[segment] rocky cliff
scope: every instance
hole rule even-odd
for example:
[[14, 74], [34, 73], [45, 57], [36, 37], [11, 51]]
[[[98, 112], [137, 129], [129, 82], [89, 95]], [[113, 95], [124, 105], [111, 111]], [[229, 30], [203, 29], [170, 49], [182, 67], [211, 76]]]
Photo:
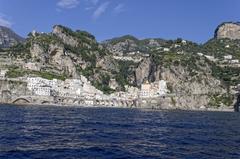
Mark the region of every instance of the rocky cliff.
[[[143, 83], [147, 81], [152, 82], [163, 80], [167, 81], [168, 91], [174, 96], [168, 99], [169, 103], [172, 107], [179, 108], [184, 107], [188, 108], [201, 107], [216, 107], [233, 105], [233, 87], [236, 87], [240, 82], [240, 66], [231, 64], [231, 60], [224, 63], [224, 56], [231, 55], [234, 60], [240, 60], [240, 44], [238, 40], [232, 40], [237, 38], [238, 24], [233, 24], [225, 23], [217, 28], [215, 37], [202, 45], [189, 41], [184, 40], [179, 38], [175, 40], [151, 39], [139, 39], [129, 35], [108, 40], [101, 43], [98, 43], [93, 35], [85, 31], [78, 30], [74, 31], [69, 28], [59, 25], [54, 25], [52, 33], [31, 33], [24, 43], [17, 45], [5, 50], [14, 62], [9, 66], [7, 76], [12, 77], [34, 75], [49, 79], [56, 78], [63, 80], [67, 78], [77, 78], [81, 75], [86, 76], [96, 88], [108, 94], [118, 91], [125, 91], [126, 86], [132, 86], [140, 88]], [[38, 67], [30, 68], [26, 68], [25, 63], [33, 63]], [[114, 87], [111, 86], [114, 82]]]
[[29, 92], [27, 88], [27, 84], [26, 82], [22, 82], [9, 80], [0, 80], [0, 103], [13, 103], [15, 99], [20, 97], [23, 96], [29, 95], [30, 92]]
[[15, 45], [24, 41], [25, 40], [10, 29], [6, 27], [2, 26], [0, 26], [0, 48], [4, 48], [9, 47]]
[[240, 23], [236, 22], [238, 23], [230, 22], [226, 22], [228, 23], [224, 23], [218, 26], [215, 32], [215, 37], [219, 39], [223, 38], [227, 38], [235, 40], [236, 39], [240, 39]]
[[170, 106], [177, 108], [188, 108], [221, 106], [232, 105], [234, 96], [230, 93], [235, 91], [230, 89], [234, 87], [240, 82], [239, 78], [240, 68], [236, 65], [232, 65], [228, 62], [224, 61], [224, 56], [232, 55], [232, 58], [236, 60], [240, 59], [238, 53], [240, 50], [240, 46], [238, 41], [233, 41], [230, 39], [212, 39], [203, 45], [199, 45], [190, 41], [179, 39], [174, 40], [150, 39], [139, 40], [139, 39], [127, 36], [121, 37], [106, 41], [103, 43], [113, 55], [128, 57], [138, 57], [143, 60], [130, 67], [134, 69], [127, 76], [133, 75], [134, 79], [132, 84], [138, 87], [145, 81], [149, 81], [152, 82], [162, 80], [167, 81], [169, 92], [178, 96], [170, 98]]

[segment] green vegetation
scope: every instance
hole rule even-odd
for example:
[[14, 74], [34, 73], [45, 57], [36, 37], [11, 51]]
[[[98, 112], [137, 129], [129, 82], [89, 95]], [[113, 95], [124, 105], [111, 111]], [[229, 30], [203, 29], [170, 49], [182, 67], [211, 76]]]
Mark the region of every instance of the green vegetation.
[[8, 52], [10, 56], [17, 58], [28, 59], [32, 58], [31, 57], [30, 52], [30, 47], [29, 43], [22, 44], [20, 43], [18, 44], [13, 46], [7, 49]]
[[214, 107], [219, 107], [223, 104], [227, 106], [229, 106], [233, 103], [233, 99], [234, 97], [232, 95], [228, 94], [218, 95], [220, 94], [213, 94], [215, 95], [211, 95], [209, 103], [209, 106]]
[[172, 52], [164, 52], [160, 54], [155, 52], [151, 54], [151, 57], [154, 63], [158, 66], [160, 65], [166, 67], [174, 66], [178, 66], [180, 65], [187, 68], [190, 73], [190, 76], [198, 75], [194, 72], [196, 71], [199, 71], [200, 67], [199, 69], [198, 62], [200, 61], [199, 57], [193, 54], [185, 53], [187, 54], [179, 54]]
[[97, 58], [95, 53], [91, 50], [86, 47], [73, 47], [69, 45], [65, 45], [65, 49], [68, 50], [73, 53], [79, 55], [77, 56], [81, 56], [83, 60], [90, 63], [92, 67], [95, 67], [96, 65], [96, 60]]
[[41, 72], [43, 71], [39, 72], [35, 71], [31, 71], [30, 74], [33, 74], [40, 77], [50, 80], [54, 79], [58, 79], [63, 81], [68, 77], [66, 75], [62, 75], [56, 74], [49, 72]]
[[[110, 77], [108, 74], [104, 73], [103, 74], [99, 68], [95, 68], [90, 66], [91, 67], [85, 67], [87, 68], [83, 69], [79, 66], [76, 66], [78, 72], [89, 79], [93, 85], [94, 86], [98, 89], [105, 93], [106, 94], [110, 94], [114, 92], [114, 90], [109, 87]], [[96, 74], [100, 75], [100, 78], [95, 80], [91, 80], [90, 78], [93, 78], [94, 74], [95, 76]]]
[[132, 75], [134, 75], [134, 69], [132, 68], [136, 68], [137, 64], [131, 61], [118, 61], [119, 72], [115, 75], [115, 78], [117, 82], [121, 87], [124, 92], [125, 88], [124, 85], [132, 85], [134, 84], [130, 83], [128, 78]]
[[211, 63], [212, 69], [212, 75], [223, 82], [229, 89], [229, 86], [237, 86], [235, 85], [240, 84], [240, 68], [227, 66], [223, 67], [218, 66], [214, 63]]
[[[228, 55], [233, 55], [234, 58], [240, 59], [240, 40], [221, 39], [211, 39], [201, 47], [201, 51], [206, 54], [211, 55], [219, 59], [223, 59], [223, 56]], [[227, 45], [229, 45], [229, 48], [226, 48]]]
[[64, 33], [75, 38], [79, 42], [79, 46], [75, 47], [68, 45], [63, 43], [63, 41], [53, 34], [38, 34], [35, 36], [29, 35], [29, 37], [24, 45], [29, 50], [31, 45], [34, 43], [39, 44], [43, 49], [43, 51], [47, 53], [49, 49], [50, 44], [58, 44], [62, 46], [64, 46], [65, 50], [69, 51], [79, 56], [81, 56], [84, 61], [89, 62], [94, 68], [96, 64], [96, 59], [98, 55], [101, 57], [105, 56], [107, 52], [104, 48], [100, 48], [98, 44], [95, 39], [95, 37], [87, 32], [78, 30], [75, 32], [68, 28], [63, 26], [58, 26], [62, 28]]
[[6, 74], [6, 77], [11, 78], [15, 78], [24, 76], [25, 72], [24, 71], [17, 68], [10, 68]]
[[28, 39], [28, 43], [32, 43], [30, 44], [34, 43], [38, 44], [43, 48], [44, 52], [47, 52], [49, 49], [50, 44], [58, 44], [63, 45], [61, 41], [57, 36], [50, 34], [39, 34], [39, 36], [31, 37]]
[[99, 90], [100, 90], [105, 94], [110, 94], [114, 92], [114, 90], [109, 87], [110, 86], [104, 85], [101, 83], [97, 81], [95, 82], [93, 82], [93, 86], [94, 86]]
[[74, 37], [80, 41], [78, 42], [86, 43], [90, 44], [91, 43], [94, 41], [95, 41], [95, 37], [89, 33], [85, 31], [82, 31], [78, 30], [75, 32], [69, 28], [61, 25], [57, 25], [63, 29], [63, 32], [70, 36]]
[[82, 67], [77, 67], [77, 71], [84, 76], [89, 77], [93, 75], [94, 73], [94, 68], [92, 67], [87, 67], [84, 69], [80, 68]]
[[98, 54], [100, 57], [104, 57], [108, 51], [104, 48], [100, 48], [97, 42], [96, 41], [94, 36], [85, 31], [80, 31], [78, 30], [75, 32], [68, 28], [61, 26], [60, 26], [64, 31], [67, 35], [74, 37], [78, 40], [80, 46], [76, 47], [71, 46], [66, 44], [64, 45], [65, 49], [79, 56], [81, 56], [84, 61], [91, 63], [92, 67], [95, 67], [96, 65], [96, 61]]
[[113, 46], [114, 45], [120, 42], [123, 42], [127, 40], [131, 40], [137, 43], [140, 41], [135, 37], [130, 35], [126, 35], [121, 37], [111, 39], [110, 42]]
[[114, 90], [109, 87], [110, 77], [108, 74], [105, 74], [101, 75], [101, 80], [99, 81], [94, 81], [92, 82], [94, 86], [98, 89], [102, 91], [106, 94], [110, 94], [114, 92]]
[[108, 41], [111, 45], [115, 45], [121, 42], [125, 42], [128, 41], [127, 45], [123, 46], [122, 45], [122, 49], [123, 53], [134, 52], [134, 51], [137, 52], [137, 51], [144, 52], [148, 52], [148, 46], [146, 44], [146, 40], [139, 40], [133, 36], [129, 35], [126, 35], [124, 36], [112, 39]]
[[11, 78], [15, 78], [22, 77], [26, 75], [33, 75], [44, 78], [45, 79], [51, 80], [53, 79], [57, 79], [65, 81], [64, 80], [68, 77], [65, 75], [61, 75], [49, 72], [41, 71], [36, 71], [24, 70], [20, 68], [16, 67], [13, 67], [9, 69], [6, 75], [6, 77]]
[[62, 44], [62, 43], [56, 36], [49, 34], [37, 34], [36, 36], [32, 36], [30, 33], [25, 43], [20, 43], [16, 45], [11, 47], [8, 51], [12, 57], [19, 58], [21, 58], [27, 60], [31, 59], [30, 49], [31, 47], [34, 43], [40, 45], [43, 49], [44, 52], [47, 52], [49, 49], [49, 45], [52, 44]]

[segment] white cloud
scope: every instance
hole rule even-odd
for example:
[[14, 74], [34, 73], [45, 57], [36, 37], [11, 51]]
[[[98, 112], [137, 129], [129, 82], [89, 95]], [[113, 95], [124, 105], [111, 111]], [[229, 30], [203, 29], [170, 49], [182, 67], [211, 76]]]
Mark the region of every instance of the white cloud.
[[11, 27], [12, 25], [12, 23], [8, 18], [7, 19], [5, 15], [0, 13], [0, 26]]
[[114, 9], [115, 14], [116, 13], [120, 13], [124, 11], [124, 4], [118, 4]]
[[91, 4], [92, 5], [97, 5], [99, 1], [100, 0], [84, 0], [87, 2]]
[[85, 0], [87, 7], [85, 7], [85, 10], [88, 11], [93, 10], [95, 7], [96, 9], [96, 7], [99, 2], [99, 0]]
[[97, 8], [94, 12], [93, 14], [93, 18], [96, 19], [100, 17], [104, 12], [105, 14], [105, 12], [107, 9], [110, 3], [108, 2], [104, 2], [106, 3], [103, 3], [99, 6]]
[[91, 1], [93, 5], [98, 5], [96, 4], [100, 1], [98, 0], [91, 0]]
[[79, 4], [79, 0], [60, 0], [57, 4], [58, 7], [66, 9], [71, 9], [77, 7]]
[[93, 10], [95, 8], [93, 7], [86, 7], [85, 10], [88, 11]]

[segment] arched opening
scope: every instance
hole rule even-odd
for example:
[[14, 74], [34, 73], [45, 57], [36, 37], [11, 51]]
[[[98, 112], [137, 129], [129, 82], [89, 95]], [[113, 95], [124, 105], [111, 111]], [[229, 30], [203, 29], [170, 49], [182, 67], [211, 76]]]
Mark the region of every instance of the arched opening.
[[11, 103], [16, 104], [23, 104], [30, 103], [30, 101], [24, 98], [19, 98], [15, 100]]
[[40, 104], [50, 104], [50, 102], [48, 101], [44, 101]]

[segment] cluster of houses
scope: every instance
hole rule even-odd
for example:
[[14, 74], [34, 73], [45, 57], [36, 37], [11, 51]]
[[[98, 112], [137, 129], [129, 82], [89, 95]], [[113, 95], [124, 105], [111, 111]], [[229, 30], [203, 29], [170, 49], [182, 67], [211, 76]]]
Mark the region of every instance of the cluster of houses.
[[110, 95], [105, 95], [102, 91], [98, 90], [93, 86], [92, 87], [91, 83], [83, 76], [82, 75], [80, 79], [67, 79], [64, 81], [59, 80], [55, 79], [51, 80], [44, 79], [40, 77], [31, 77], [27, 78], [27, 85], [28, 89], [32, 92], [32, 95], [47, 96], [51, 96], [55, 95], [55, 96], [75, 98], [83, 97], [87, 99], [122, 99], [151, 98], [152, 98], [160, 96], [165, 96], [168, 92], [167, 85], [166, 81], [162, 80], [158, 81], [159, 82], [149, 83], [148, 81], [144, 82], [141, 86], [141, 90], [135, 87], [126, 86], [126, 92], [116, 92]]
[[[154, 41], [155, 40], [151, 41], [150, 42], [151, 45], [156, 45], [157, 47], [153, 49], [154, 51], [167, 52], [168, 52], [172, 49], [180, 48], [182, 46], [187, 45], [187, 41], [186, 40], [182, 40], [181, 42], [168, 47], [166, 47], [158, 46], [158, 43], [155, 44]], [[176, 52], [179, 54], [183, 54], [183, 51], [179, 51], [181, 52]]]
[[160, 96], [165, 96], [168, 92], [169, 94], [169, 92], [167, 88], [167, 82], [163, 80], [160, 80], [160, 81], [152, 83], [150, 83], [147, 81], [141, 85], [140, 96], [142, 98], [154, 98]]
[[90, 82], [83, 76], [82, 75], [80, 79], [67, 79], [64, 81], [59, 80], [55, 79], [51, 80], [44, 79], [40, 77], [31, 77], [27, 78], [27, 85], [28, 89], [32, 92], [32, 95], [47, 96], [56, 96], [67, 97], [78, 98], [83, 96], [87, 98], [90, 98], [97, 95], [102, 95], [103, 93], [92, 86]]
[[224, 61], [222, 62], [234, 64], [239, 64], [239, 60], [237, 59], [233, 59], [233, 56], [231, 55], [228, 55], [224, 56]]
[[207, 58], [209, 60], [214, 62], [219, 61], [222, 63], [229, 64], [240, 64], [240, 61], [238, 59], [234, 59], [232, 55], [227, 55], [223, 56], [223, 60], [220, 61], [219, 59], [214, 57], [214, 56], [205, 55], [202, 53], [196, 53], [200, 56], [203, 56]]
[[131, 52], [130, 52], [124, 55], [122, 54], [124, 53], [117, 52], [115, 56], [112, 57], [116, 60], [127, 61], [132, 61], [136, 63], [141, 62], [143, 58], [145, 58], [150, 56], [149, 54], [138, 51], [133, 52], [135, 51]]
[[[70, 98], [77, 98], [94, 99], [98, 99], [102, 100], [107, 99], [115, 99], [119, 100], [126, 99], [151, 98], [160, 96], [164, 96], [168, 94], [167, 83], [166, 81], [162, 80], [152, 83], [150, 83], [147, 81], [142, 84], [140, 89], [136, 87], [129, 86], [125, 86], [125, 92], [116, 92], [109, 95], [106, 95], [101, 91], [95, 88], [87, 78], [81, 75], [79, 79], [67, 79], [64, 81], [56, 79], [49, 80], [39, 77], [22, 77], [13, 80], [17, 80], [24, 81], [27, 83], [27, 87], [31, 95], [36, 96], [56, 96]], [[8, 70], [0, 69], [0, 79], [6, 79], [6, 74]], [[117, 85], [116, 81], [112, 78], [110, 81], [110, 86], [112, 89], [116, 89]], [[29, 64], [28, 67], [35, 67], [35, 65]]]

